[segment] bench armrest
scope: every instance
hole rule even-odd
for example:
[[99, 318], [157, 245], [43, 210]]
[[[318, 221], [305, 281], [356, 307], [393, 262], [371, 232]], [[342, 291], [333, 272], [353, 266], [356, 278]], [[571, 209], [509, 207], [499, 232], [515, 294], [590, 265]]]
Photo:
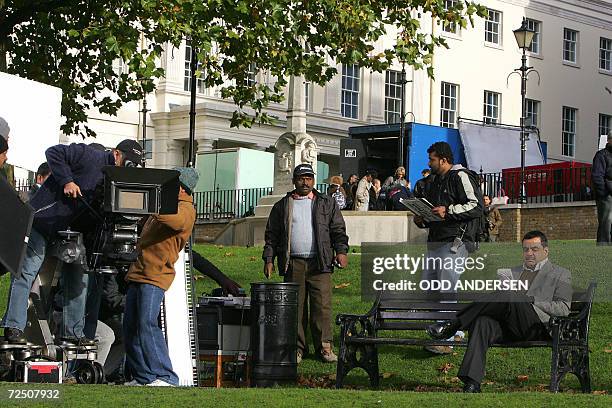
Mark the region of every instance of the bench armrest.
[[568, 343], [576, 343], [587, 344], [588, 340], [588, 320], [587, 315], [580, 313], [579, 314], [567, 316], [551, 316], [549, 323], [553, 343], [559, 344]]

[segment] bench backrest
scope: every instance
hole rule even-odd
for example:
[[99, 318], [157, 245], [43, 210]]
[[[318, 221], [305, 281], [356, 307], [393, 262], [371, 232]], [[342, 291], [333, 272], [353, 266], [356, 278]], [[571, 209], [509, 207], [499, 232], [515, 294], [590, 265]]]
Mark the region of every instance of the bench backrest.
[[[455, 318], [455, 314], [470, 303], [442, 303], [438, 301], [414, 300], [403, 300], [395, 298], [386, 298], [379, 296], [374, 305], [372, 311], [375, 317], [375, 326], [376, 330], [423, 330], [433, 322], [441, 320], [451, 320]], [[574, 292], [572, 298], [571, 311], [571, 315], [580, 315], [580, 319], [585, 320], [588, 330], [588, 322], [596, 284], [593, 281], [585, 292]]]

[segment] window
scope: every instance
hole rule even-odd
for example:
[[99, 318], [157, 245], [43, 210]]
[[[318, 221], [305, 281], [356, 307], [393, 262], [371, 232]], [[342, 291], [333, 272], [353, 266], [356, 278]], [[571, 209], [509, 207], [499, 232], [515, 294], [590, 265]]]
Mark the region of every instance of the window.
[[385, 90], [385, 123], [399, 123], [401, 120], [401, 88], [402, 76], [401, 72], [389, 70], [386, 71]]
[[304, 82], [305, 90], [304, 88], [305, 102], [305, 110], [310, 112], [311, 108], [311, 96], [312, 84], [309, 82]]
[[[190, 92], [191, 88], [191, 58], [192, 50], [191, 45], [188, 39], [185, 46], [185, 54], [184, 77], [184, 90]], [[199, 75], [201, 76], [196, 78], [197, 90], [198, 93], [205, 93], [205, 85], [203, 75]], [[201, 63], [198, 63], [198, 67], [200, 67]]]
[[[443, 31], [449, 33], [457, 33], [458, 29], [457, 31], [458, 26], [456, 22], [444, 22], [443, 25]], [[445, 9], [448, 10], [456, 6], [457, 4], [457, 0], [445, 0]]]
[[456, 128], [456, 123], [458, 100], [459, 85], [443, 82], [441, 84], [441, 94], [440, 117], [440, 127], [453, 128]]
[[577, 109], [569, 107], [563, 107], [562, 120], [562, 155], [572, 157], [575, 155], [576, 122], [577, 113]]
[[528, 28], [534, 31], [533, 39], [528, 51], [534, 54], [541, 54], [541, 22], [534, 20], [530, 19], [526, 19]]
[[117, 76], [121, 76], [123, 74], [127, 74], [129, 73], [129, 69], [128, 65], [123, 59], [119, 58], [118, 58], [114, 60], [113, 59], [112, 68], [114, 72]]
[[488, 9], [488, 15], [485, 21], [485, 42], [493, 44], [501, 45], [501, 35], [502, 13], [491, 9]]
[[144, 150], [145, 154], [144, 158], [147, 160], [151, 160], [153, 156], [152, 157], [153, 144], [153, 140], [151, 139], [146, 139], [144, 142]]
[[499, 123], [500, 119], [500, 110], [501, 94], [489, 91], [485, 91], [484, 94], [483, 119], [484, 123], [489, 124], [495, 124]]
[[342, 64], [342, 91], [341, 112], [343, 117], [357, 119], [359, 110], [359, 100], [360, 74], [359, 67], [353, 63], [352, 65]]
[[612, 72], [612, 40], [601, 37], [600, 40], [600, 49], [599, 68], [608, 72]]
[[578, 63], [577, 55], [578, 35], [578, 31], [573, 30], [564, 28], [563, 55], [563, 59], [565, 62]]
[[599, 117], [599, 131], [597, 140], [599, 140], [599, 136], [604, 135], [608, 135], [608, 134], [612, 129], [612, 115], [602, 114], [600, 112]]
[[257, 67], [255, 63], [250, 63], [245, 74], [245, 85], [248, 86], [253, 86], [257, 83], [256, 82]]
[[539, 127], [540, 103], [540, 101], [530, 99], [526, 99], [526, 119], [525, 123], [528, 127], [529, 125]]

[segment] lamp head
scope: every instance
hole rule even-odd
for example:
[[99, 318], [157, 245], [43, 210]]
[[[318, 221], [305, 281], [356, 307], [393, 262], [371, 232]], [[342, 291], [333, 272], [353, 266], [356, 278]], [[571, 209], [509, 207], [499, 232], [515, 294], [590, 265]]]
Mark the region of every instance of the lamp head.
[[527, 27], [527, 19], [523, 19], [522, 24], [520, 28], [513, 31], [516, 40], [519, 48], [525, 50], [530, 48], [532, 42], [535, 34], [535, 31]]

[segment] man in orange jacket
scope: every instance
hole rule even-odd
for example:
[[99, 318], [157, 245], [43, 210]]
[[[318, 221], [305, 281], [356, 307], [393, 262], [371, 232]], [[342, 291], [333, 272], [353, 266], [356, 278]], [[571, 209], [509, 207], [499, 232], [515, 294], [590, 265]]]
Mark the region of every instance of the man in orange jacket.
[[178, 377], [173, 370], [164, 336], [158, 324], [161, 303], [175, 276], [174, 265], [191, 234], [195, 221], [196, 215], [191, 194], [198, 181], [198, 172], [192, 168], [176, 168], [180, 173], [180, 186], [178, 210], [176, 214], [151, 216], [145, 223], [138, 245], [139, 254], [125, 278], [128, 283], [123, 324], [124, 341], [126, 353], [126, 371], [132, 374], [133, 380], [125, 385], [172, 386], [178, 385]]

